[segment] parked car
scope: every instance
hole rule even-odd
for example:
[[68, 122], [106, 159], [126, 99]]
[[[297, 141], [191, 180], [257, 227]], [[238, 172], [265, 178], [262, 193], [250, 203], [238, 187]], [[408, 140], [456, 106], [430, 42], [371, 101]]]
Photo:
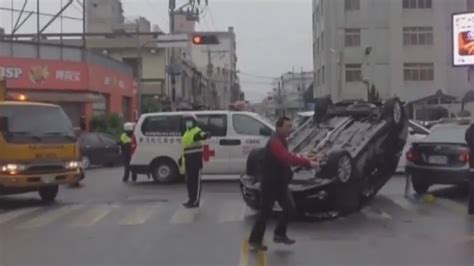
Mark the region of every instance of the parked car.
[[[362, 204], [367, 203], [393, 175], [397, 167], [408, 133], [408, 121], [407, 116], [400, 100], [396, 98], [385, 101], [383, 105], [379, 103], [357, 102], [351, 103], [347, 101], [333, 105], [329, 99], [317, 99], [314, 118], [310, 119], [289, 138], [289, 148], [292, 152], [315, 155], [320, 158], [321, 164], [319, 170], [300, 168], [294, 168], [294, 177], [289, 187], [294, 197], [296, 208], [300, 214], [327, 212], [343, 214], [358, 210]], [[248, 156], [246, 173], [240, 178], [240, 186], [243, 199], [250, 208], [258, 209], [260, 197], [260, 180], [262, 176], [262, 160], [264, 149], [256, 149]]]
[[411, 147], [412, 143], [416, 141], [418, 141], [424, 138], [429, 135], [430, 131], [430, 130], [413, 120], [409, 120], [409, 134], [407, 140], [407, 142], [403, 150], [402, 155], [400, 159], [399, 164], [397, 168], [397, 173], [405, 173], [406, 159], [405, 155]]
[[431, 133], [425, 138], [421, 140], [413, 142], [412, 146], [406, 154], [407, 163], [406, 168], [406, 174], [410, 175], [415, 192], [419, 194], [423, 194], [427, 192], [430, 186], [437, 184], [466, 184], [469, 174], [469, 149], [465, 140], [465, 135], [468, 125], [451, 124], [440, 124], [433, 128]]
[[91, 165], [106, 166], [112, 166], [122, 163], [120, 147], [118, 140], [110, 135], [102, 133], [92, 132], [94, 133], [83, 133], [79, 135], [79, 142], [81, 154], [81, 160], [83, 169], [88, 169]]

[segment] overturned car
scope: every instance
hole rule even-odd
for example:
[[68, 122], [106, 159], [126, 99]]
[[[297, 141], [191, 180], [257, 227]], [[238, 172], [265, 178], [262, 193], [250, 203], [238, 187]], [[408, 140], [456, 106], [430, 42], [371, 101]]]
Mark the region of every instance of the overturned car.
[[[289, 139], [289, 148], [292, 152], [318, 156], [321, 163], [319, 170], [300, 168], [293, 168], [294, 175], [289, 187], [294, 197], [297, 211], [301, 215], [324, 213], [330, 213], [334, 216], [345, 214], [358, 210], [361, 206], [369, 201], [387, 182], [395, 172], [408, 135], [408, 119], [402, 104], [398, 98], [389, 99], [383, 103], [375, 102], [363, 102], [347, 101], [334, 104], [327, 98], [321, 98], [316, 100], [314, 116], [297, 129]], [[255, 149], [248, 155], [246, 172], [240, 179], [240, 185], [243, 198], [248, 206], [254, 209], [259, 209], [260, 193], [260, 180], [262, 172], [263, 149]]]

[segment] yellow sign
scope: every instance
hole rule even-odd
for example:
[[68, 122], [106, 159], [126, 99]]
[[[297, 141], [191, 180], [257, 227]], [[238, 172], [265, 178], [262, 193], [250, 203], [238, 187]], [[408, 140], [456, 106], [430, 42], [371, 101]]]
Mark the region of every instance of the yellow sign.
[[1, 79], [0, 77], [0, 102], [5, 101], [6, 99], [6, 81]]

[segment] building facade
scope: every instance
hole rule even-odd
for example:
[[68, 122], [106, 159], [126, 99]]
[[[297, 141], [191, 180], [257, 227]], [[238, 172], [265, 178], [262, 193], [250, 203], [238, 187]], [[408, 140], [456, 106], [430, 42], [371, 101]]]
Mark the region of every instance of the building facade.
[[474, 86], [474, 70], [467, 68], [456, 68], [452, 66], [452, 45], [451, 22], [453, 13], [466, 11], [470, 0], [317, 0], [313, 0], [313, 44], [315, 91], [316, 96], [332, 95], [333, 100], [350, 99], [367, 99], [368, 91], [375, 89], [381, 98], [397, 96], [406, 101], [412, 101], [435, 94], [439, 90], [447, 94], [459, 97]]

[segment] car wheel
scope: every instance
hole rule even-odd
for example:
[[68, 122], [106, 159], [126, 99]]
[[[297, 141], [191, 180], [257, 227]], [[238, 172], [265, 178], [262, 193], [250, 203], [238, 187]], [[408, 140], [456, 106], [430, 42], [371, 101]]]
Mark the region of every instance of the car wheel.
[[155, 182], [164, 184], [171, 183], [179, 181], [178, 169], [175, 163], [170, 160], [160, 160], [152, 165], [151, 172], [152, 172], [152, 176]]
[[421, 195], [425, 194], [428, 190], [430, 186], [430, 184], [417, 178], [413, 177], [412, 178], [412, 184], [413, 188], [417, 194]]
[[48, 203], [54, 202], [56, 197], [58, 193], [59, 187], [60, 186], [56, 185], [54, 186], [50, 186], [42, 188], [39, 190], [39, 194], [42, 200]]
[[85, 156], [82, 156], [81, 159], [81, 163], [82, 169], [89, 169], [90, 165], [90, 161], [89, 157]]
[[381, 114], [381, 118], [394, 123], [396, 125], [401, 125], [403, 124], [404, 114], [403, 105], [399, 99], [398, 98], [394, 98], [386, 101], [383, 107], [382, 113]]
[[337, 192], [335, 203], [336, 210], [342, 214], [346, 214], [359, 209], [361, 200], [361, 183], [360, 178], [357, 178], [353, 160], [347, 151], [338, 151], [330, 154], [327, 163], [327, 167], [329, 176], [334, 177], [338, 179]]

